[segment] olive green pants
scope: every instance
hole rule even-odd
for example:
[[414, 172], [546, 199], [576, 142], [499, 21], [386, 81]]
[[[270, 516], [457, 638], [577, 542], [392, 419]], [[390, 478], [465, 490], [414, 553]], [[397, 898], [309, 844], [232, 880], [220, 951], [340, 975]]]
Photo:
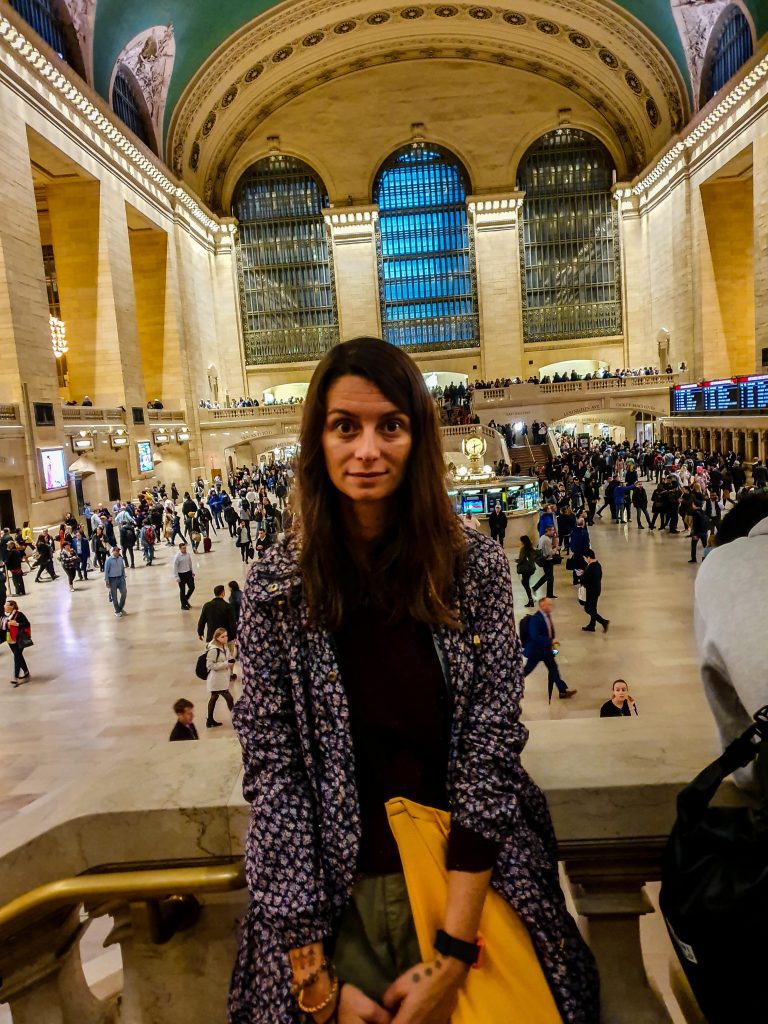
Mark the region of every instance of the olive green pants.
[[420, 962], [421, 958], [403, 874], [377, 876], [365, 876], [357, 881], [337, 933], [334, 960], [340, 980], [358, 987], [378, 1003], [389, 985], [407, 969]]

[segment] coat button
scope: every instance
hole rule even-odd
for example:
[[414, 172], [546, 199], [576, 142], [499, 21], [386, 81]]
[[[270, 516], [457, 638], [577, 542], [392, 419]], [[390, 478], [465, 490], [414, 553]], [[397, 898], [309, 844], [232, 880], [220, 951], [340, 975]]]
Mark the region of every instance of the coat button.
[[327, 673], [326, 678], [327, 681], [332, 683], [337, 681], [338, 677], [338, 673], [332, 670]]
[[278, 589], [278, 584], [276, 583], [272, 583], [268, 585], [267, 589], [269, 593], [273, 593], [277, 591]]

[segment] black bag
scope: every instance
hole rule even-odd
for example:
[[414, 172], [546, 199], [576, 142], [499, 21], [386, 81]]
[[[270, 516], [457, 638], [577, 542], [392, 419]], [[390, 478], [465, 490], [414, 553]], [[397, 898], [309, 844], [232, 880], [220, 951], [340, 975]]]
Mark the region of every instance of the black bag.
[[[768, 999], [763, 981], [768, 930], [768, 705], [755, 714], [755, 724], [727, 748], [721, 757], [699, 774], [677, 797], [677, 818], [663, 856], [660, 904], [675, 950], [700, 1007], [709, 1024], [747, 1024], [768, 1019]], [[722, 781], [733, 771], [752, 762], [758, 754], [757, 774], [762, 796], [759, 807], [709, 807]]]
[[207, 680], [208, 675], [207, 662], [207, 650], [200, 655], [199, 655], [196, 661], [195, 672], [197, 677], [203, 680]]
[[34, 643], [31, 637], [31, 630], [28, 628], [18, 630], [16, 643], [20, 652], [34, 645]]
[[528, 643], [529, 637], [529, 632], [532, 615], [526, 615], [519, 621], [519, 637], [522, 645], [524, 646]]
[[554, 553], [552, 557], [552, 561], [553, 565], [560, 565], [562, 562], [562, 555], [558, 553]]
[[569, 557], [566, 561], [565, 565], [565, 569], [570, 571], [574, 569], [575, 565], [573, 557]]

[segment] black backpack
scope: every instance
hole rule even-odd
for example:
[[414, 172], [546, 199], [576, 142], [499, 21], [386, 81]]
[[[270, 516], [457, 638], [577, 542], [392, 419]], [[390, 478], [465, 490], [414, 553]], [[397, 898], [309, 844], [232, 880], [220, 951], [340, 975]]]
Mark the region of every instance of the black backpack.
[[203, 680], [207, 680], [208, 675], [207, 662], [207, 650], [200, 654], [196, 660], [195, 673], [197, 677]]
[[528, 642], [529, 638], [530, 624], [533, 617], [532, 615], [526, 615], [520, 620], [519, 627], [519, 637], [522, 645], [525, 646]]
[[[677, 818], [663, 856], [660, 904], [677, 956], [708, 1024], [748, 1024], [768, 1019], [764, 976], [768, 927], [768, 705], [755, 714], [755, 723], [678, 795]], [[756, 773], [762, 795], [758, 807], [709, 807], [722, 781], [736, 769], [749, 764], [757, 757]]]

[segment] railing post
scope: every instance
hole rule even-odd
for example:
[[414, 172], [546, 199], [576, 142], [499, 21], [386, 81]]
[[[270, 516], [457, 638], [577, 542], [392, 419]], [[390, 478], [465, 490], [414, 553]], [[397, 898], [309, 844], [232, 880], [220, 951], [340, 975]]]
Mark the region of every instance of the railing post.
[[119, 942], [122, 950], [124, 983], [121, 1006], [121, 1024], [209, 1024], [225, 1020], [227, 995], [232, 968], [236, 958], [238, 927], [247, 907], [248, 894], [244, 889], [232, 893], [212, 894], [200, 898], [200, 916], [191, 927], [179, 931], [166, 941], [158, 942], [152, 905], [146, 901], [124, 904], [113, 914], [115, 926], [107, 940], [107, 944]]
[[79, 944], [84, 928], [77, 910], [67, 910], [27, 928], [11, 942], [5, 943], [0, 958], [0, 974], [2, 981], [0, 1000], [10, 1006], [13, 1024], [109, 1024], [116, 1019], [114, 1004], [97, 999], [89, 989], [82, 970]]
[[574, 887], [574, 898], [577, 910], [588, 922], [587, 938], [598, 965], [601, 982], [601, 1024], [670, 1024], [672, 1020], [661, 996], [652, 986], [645, 971], [640, 938], [640, 916], [655, 912], [644, 887], [646, 882], [658, 877], [660, 852], [657, 844], [642, 846], [633, 844], [631, 848], [584, 849], [566, 857], [565, 869]]

